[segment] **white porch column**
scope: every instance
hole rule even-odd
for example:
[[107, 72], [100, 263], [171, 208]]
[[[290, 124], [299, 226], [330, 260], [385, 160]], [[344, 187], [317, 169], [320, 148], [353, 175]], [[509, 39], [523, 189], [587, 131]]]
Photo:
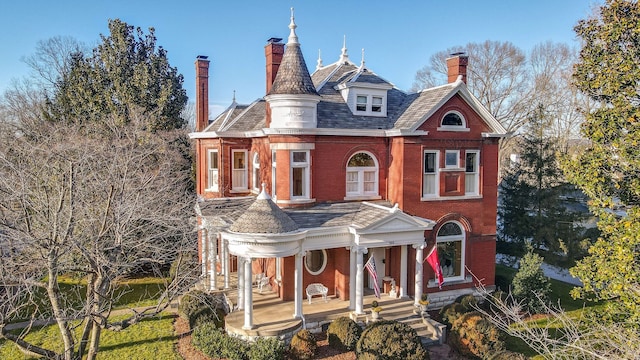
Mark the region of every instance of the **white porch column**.
[[224, 289], [226, 290], [230, 289], [229, 280], [230, 276], [229, 255], [228, 244], [228, 240], [224, 239], [223, 238], [222, 249], [222, 261], [223, 265], [224, 281]]
[[216, 256], [217, 248], [217, 240], [218, 236], [213, 237], [208, 233], [209, 257], [209, 291], [213, 291], [217, 290], [216, 267], [217, 268]]
[[400, 298], [407, 298], [407, 287], [408, 281], [407, 283], [408, 274], [407, 276], [408, 254], [408, 246], [404, 244], [401, 248], [401, 252], [400, 271], [401, 269], [400, 278]]
[[349, 275], [350, 273], [349, 280], [349, 310], [355, 310], [356, 284], [356, 276], [353, 276], [357, 273], [356, 262], [356, 257], [357, 251], [355, 247], [346, 248], [350, 251], [350, 268]]
[[[243, 310], [245, 303], [245, 290], [246, 284], [244, 278], [245, 269], [244, 268], [244, 257], [238, 257], [237, 260], [238, 264], [237, 271], [237, 302], [238, 310]], [[251, 286], [251, 283], [248, 285]]]
[[416, 249], [415, 268], [415, 275], [414, 300], [414, 304], [416, 307], [420, 305], [419, 303], [423, 290], [423, 259], [424, 259], [423, 255], [424, 243], [419, 245], [412, 245]]
[[363, 307], [363, 302], [364, 290], [363, 286], [364, 282], [363, 259], [363, 254], [367, 253], [369, 249], [363, 248], [358, 248], [356, 251], [356, 292], [355, 313], [359, 315], [364, 314]]
[[204, 277], [207, 275], [207, 244], [209, 235], [209, 231], [203, 225], [201, 228], [200, 236], [201, 254], [201, 276]]
[[294, 276], [295, 286], [294, 311], [293, 318], [302, 318], [303, 285], [302, 269], [303, 263], [302, 264], [304, 252], [300, 252], [295, 255], [295, 269]]
[[252, 259], [248, 257], [243, 259], [243, 263], [242, 264], [244, 268], [243, 274], [244, 276], [244, 290], [245, 294], [244, 299], [244, 324], [242, 328], [246, 330], [252, 329], [253, 325], [253, 314], [252, 291]]

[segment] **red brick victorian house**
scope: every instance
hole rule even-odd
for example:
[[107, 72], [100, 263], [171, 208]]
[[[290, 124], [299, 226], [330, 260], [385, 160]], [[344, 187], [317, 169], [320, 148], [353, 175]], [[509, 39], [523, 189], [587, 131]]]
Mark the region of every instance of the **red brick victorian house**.
[[[406, 94], [361, 62], [357, 64], [350, 60], [345, 46], [337, 62], [324, 66], [319, 58], [315, 71], [310, 75], [302, 55], [292, 15], [287, 45], [272, 37], [266, 45], [266, 97], [245, 106], [234, 102], [214, 120], [208, 119], [208, 59], [201, 55], [196, 61], [197, 110], [196, 131], [190, 134], [196, 145], [197, 206], [200, 262], [209, 289], [229, 288], [230, 273], [238, 271], [239, 307], [245, 312], [244, 329], [253, 327], [251, 286], [257, 273], [264, 277], [263, 284], [285, 301], [295, 300], [295, 317], [301, 317], [306, 286], [318, 282], [327, 287], [329, 296], [349, 301], [349, 309], [362, 314], [364, 289], [373, 287], [372, 279], [363, 266], [373, 255], [382, 292], [394, 290], [399, 297], [413, 297], [417, 305], [421, 293], [429, 293], [434, 306], [473, 290], [478, 277], [486, 285], [494, 284], [498, 161], [498, 141], [507, 131], [466, 88], [467, 57], [457, 53], [447, 60], [449, 84]], [[436, 245], [445, 281], [440, 290], [431, 269], [423, 259]], [[215, 272], [224, 273], [224, 284], [216, 280]]]

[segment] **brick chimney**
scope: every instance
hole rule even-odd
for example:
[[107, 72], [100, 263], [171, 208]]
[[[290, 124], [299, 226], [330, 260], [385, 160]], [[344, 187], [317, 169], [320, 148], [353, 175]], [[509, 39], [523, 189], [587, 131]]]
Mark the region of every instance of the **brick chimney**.
[[195, 61], [196, 71], [196, 118], [195, 131], [199, 132], [204, 130], [209, 123], [208, 92], [209, 89], [208, 78], [209, 60], [207, 60], [208, 56], [199, 55]]
[[467, 81], [467, 74], [468, 56], [463, 52], [451, 53], [451, 57], [446, 59], [446, 61], [448, 72], [448, 83], [454, 83], [461, 74], [462, 80], [466, 85]]
[[[271, 38], [267, 40], [267, 45], [265, 46], [266, 68], [266, 94], [268, 95], [271, 90], [273, 83], [275, 79], [284, 54], [284, 44], [281, 42], [282, 38]], [[269, 104], [266, 102], [266, 127], [269, 127], [271, 122], [271, 110]]]

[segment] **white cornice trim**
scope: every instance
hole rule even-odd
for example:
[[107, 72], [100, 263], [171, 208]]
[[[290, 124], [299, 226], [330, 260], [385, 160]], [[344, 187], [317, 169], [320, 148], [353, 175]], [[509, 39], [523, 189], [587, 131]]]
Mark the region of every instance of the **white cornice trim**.
[[264, 129], [241, 132], [239, 131], [228, 131], [218, 132], [214, 131], [204, 132], [197, 132], [189, 133], [190, 139], [215, 138], [228, 138], [232, 137], [239, 138], [255, 138], [264, 137], [270, 135], [311, 135], [369, 137], [387, 137], [410, 136], [426, 136], [430, 132], [421, 130], [399, 129], [384, 130], [378, 129], [350, 129], [316, 128], [309, 129], [295, 128], [262, 128]]

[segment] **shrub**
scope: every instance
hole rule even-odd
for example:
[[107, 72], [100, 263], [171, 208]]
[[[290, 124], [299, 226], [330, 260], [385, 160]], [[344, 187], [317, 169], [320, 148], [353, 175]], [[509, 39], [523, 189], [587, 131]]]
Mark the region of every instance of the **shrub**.
[[208, 322], [212, 322], [219, 328], [224, 327], [224, 317], [226, 314], [224, 310], [224, 300], [218, 296], [213, 295], [202, 291], [195, 290], [185, 294], [180, 301], [178, 309], [179, 315], [187, 320], [191, 329]]
[[442, 322], [446, 325], [448, 329], [450, 329], [454, 321], [458, 318], [465, 313], [465, 308], [461, 304], [457, 303], [453, 303], [445, 306], [440, 310], [439, 314]]
[[313, 334], [306, 329], [302, 329], [295, 334], [292, 339], [290, 345], [290, 354], [296, 359], [302, 360], [311, 359], [314, 357], [317, 349], [317, 342]]
[[541, 256], [530, 250], [524, 255], [520, 261], [520, 266], [519, 270], [514, 277], [512, 284], [512, 294], [514, 298], [522, 302], [522, 305], [531, 313], [536, 313], [542, 311], [545, 305], [548, 301], [548, 295], [550, 291], [550, 284], [541, 267], [543, 260]]
[[459, 353], [464, 356], [481, 357], [501, 351], [505, 348], [501, 333], [496, 327], [483, 317], [481, 313], [475, 311], [464, 314], [454, 321], [448, 339], [449, 344]]
[[478, 303], [478, 299], [474, 296], [470, 294], [461, 298], [460, 303], [464, 308], [465, 312], [469, 312], [477, 310], [474, 308], [476, 307]]
[[356, 350], [356, 358], [359, 360], [392, 359], [425, 360], [429, 358], [429, 353], [423, 346], [415, 330], [406, 324], [394, 321], [383, 321], [372, 323], [364, 330], [360, 339], [357, 343]]
[[194, 346], [206, 355], [212, 358], [226, 358], [230, 360], [247, 360], [248, 346], [245, 342], [237, 338], [228, 336], [223, 330], [218, 328], [212, 323], [205, 323], [195, 329], [192, 336], [192, 342]]
[[329, 345], [334, 348], [341, 350], [346, 350], [350, 351], [354, 350], [359, 339], [362, 333], [362, 330], [356, 322], [347, 317], [340, 317], [332, 322], [327, 329], [327, 336]]
[[267, 360], [280, 359], [284, 358], [286, 347], [284, 343], [278, 339], [273, 337], [259, 337], [256, 342], [251, 345], [247, 355], [250, 360]]

